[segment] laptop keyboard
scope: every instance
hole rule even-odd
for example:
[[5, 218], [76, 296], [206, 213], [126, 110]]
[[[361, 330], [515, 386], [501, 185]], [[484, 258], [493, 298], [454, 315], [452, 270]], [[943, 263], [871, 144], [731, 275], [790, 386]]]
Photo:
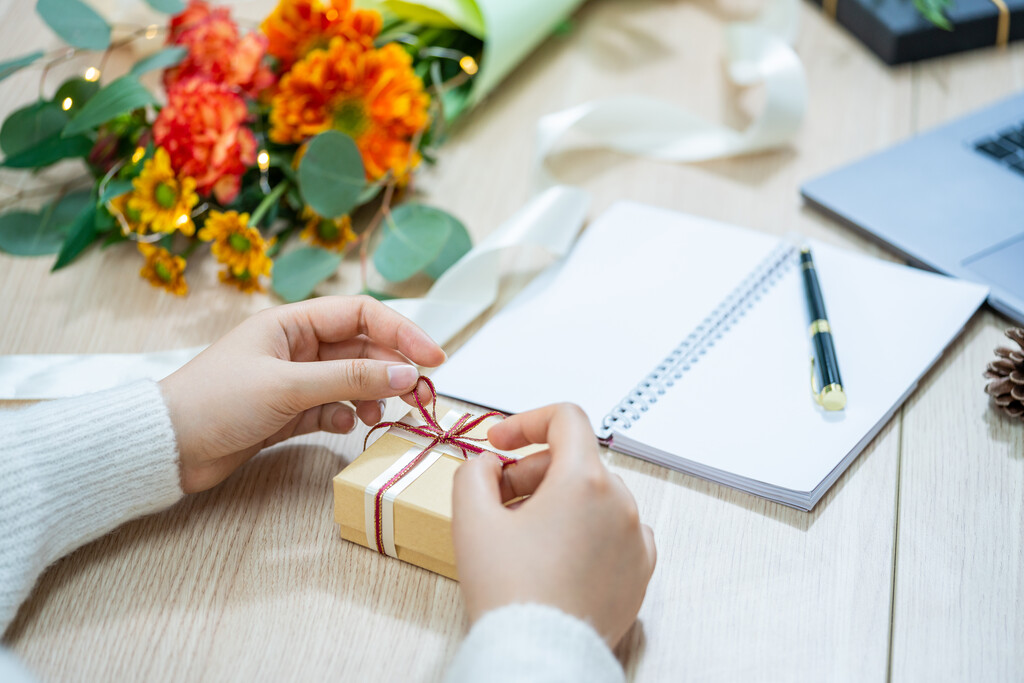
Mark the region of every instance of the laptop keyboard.
[[994, 136], [978, 140], [974, 145], [975, 150], [1024, 176], [1024, 121], [1020, 126], [1008, 128], [1000, 131]]

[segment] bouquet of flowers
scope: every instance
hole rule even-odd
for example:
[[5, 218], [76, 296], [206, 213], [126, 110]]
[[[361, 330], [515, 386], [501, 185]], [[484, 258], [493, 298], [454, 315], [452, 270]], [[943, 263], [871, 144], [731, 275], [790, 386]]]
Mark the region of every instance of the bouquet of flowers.
[[[304, 298], [336, 271], [344, 255], [356, 249], [362, 258], [364, 292], [369, 261], [387, 281], [402, 281], [421, 271], [435, 278], [470, 248], [469, 234], [457, 219], [439, 209], [413, 202], [394, 203], [408, 193], [415, 172], [443, 136], [445, 127], [469, 102], [483, 44], [481, 38], [452, 25], [435, 25], [351, 5], [351, 0], [282, 0], [254, 31], [242, 30], [226, 8], [201, 0], [145, 0], [154, 10], [173, 13], [167, 24], [114, 29], [83, 0], [38, 0], [37, 13], [70, 47], [48, 54], [39, 52], [0, 64], [0, 80], [30, 65], [42, 66], [39, 100], [12, 113], [0, 128], [1, 167], [35, 173], [71, 159], [86, 167], [86, 175], [39, 190], [11, 192], [0, 204], [0, 249], [15, 255], [57, 254], [54, 270], [66, 267], [91, 245], [127, 243], [139, 251], [142, 277], [171, 294], [186, 294], [189, 258], [206, 246], [220, 265], [220, 281], [245, 292], [262, 291], [268, 282], [285, 301]], [[128, 72], [109, 79], [105, 65], [112, 52], [135, 41], [162, 37], [166, 47], [136, 62]], [[47, 75], [60, 63], [80, 54], [98, 55], [98, 61], [47, 94]], [[11, 209], [35, 192], [52, 192], [56, 197], [39, 212]], [[145, 86], [158, 75], [160, 89]]]

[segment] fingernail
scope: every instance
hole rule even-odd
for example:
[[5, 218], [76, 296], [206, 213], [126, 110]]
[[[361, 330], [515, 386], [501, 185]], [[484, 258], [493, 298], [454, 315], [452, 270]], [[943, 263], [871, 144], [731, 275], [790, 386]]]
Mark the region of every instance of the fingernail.
[[383, 420], [385, 414], [386, 406], [386, 401], [380, 398], [377, 402], [379, 408], [381, 419]]
[[419, 375], [418, 369], [413, 366], [401, 364], [389, 366], [387, 370], [389, 385], [392, 389], [398, 390], [407, 388], [414, 384]]
[[346, 435], [350, 434], [354, 431], [358, 421], [353, 415], [352, 421], [346, 430], [341, 433]]

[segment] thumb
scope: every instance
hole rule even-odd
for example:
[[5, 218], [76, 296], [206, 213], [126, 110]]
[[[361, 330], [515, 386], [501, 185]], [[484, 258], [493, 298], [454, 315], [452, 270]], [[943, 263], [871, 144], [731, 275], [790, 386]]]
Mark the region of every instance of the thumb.
[[494, 529], [487, 521], [494, 513], [504, 511], [501, 491], [502, 465], [494, 454], [486, 453], [459, 466], [455, 474], [453, 488], [453, 533], [457, 538], [463, 529], [472, 530], [479, 523], [485, 524], [487, 528]]
[[286, 384], [293, 393], [294, 397], [303, 409], [323, 404], [344, 401], [379, 399], [406, 394], [414, 389], [418, 381], [419, 372], [416, 367], [408, 364], [366, 359], [343, 359], [339, 360], [303, 362], [288, 362], [286, 370], [287, 380]]

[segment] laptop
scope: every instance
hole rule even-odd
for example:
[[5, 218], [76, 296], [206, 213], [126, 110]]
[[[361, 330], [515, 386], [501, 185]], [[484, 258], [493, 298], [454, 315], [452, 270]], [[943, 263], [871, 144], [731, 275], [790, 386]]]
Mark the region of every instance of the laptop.
[[881, 152], [807, 182], [800, 190], [808, 204], [877, 240], [914, 265], [990, 286], [989, 305], [1018, 323], [1024, 325], [1024, 92]]

